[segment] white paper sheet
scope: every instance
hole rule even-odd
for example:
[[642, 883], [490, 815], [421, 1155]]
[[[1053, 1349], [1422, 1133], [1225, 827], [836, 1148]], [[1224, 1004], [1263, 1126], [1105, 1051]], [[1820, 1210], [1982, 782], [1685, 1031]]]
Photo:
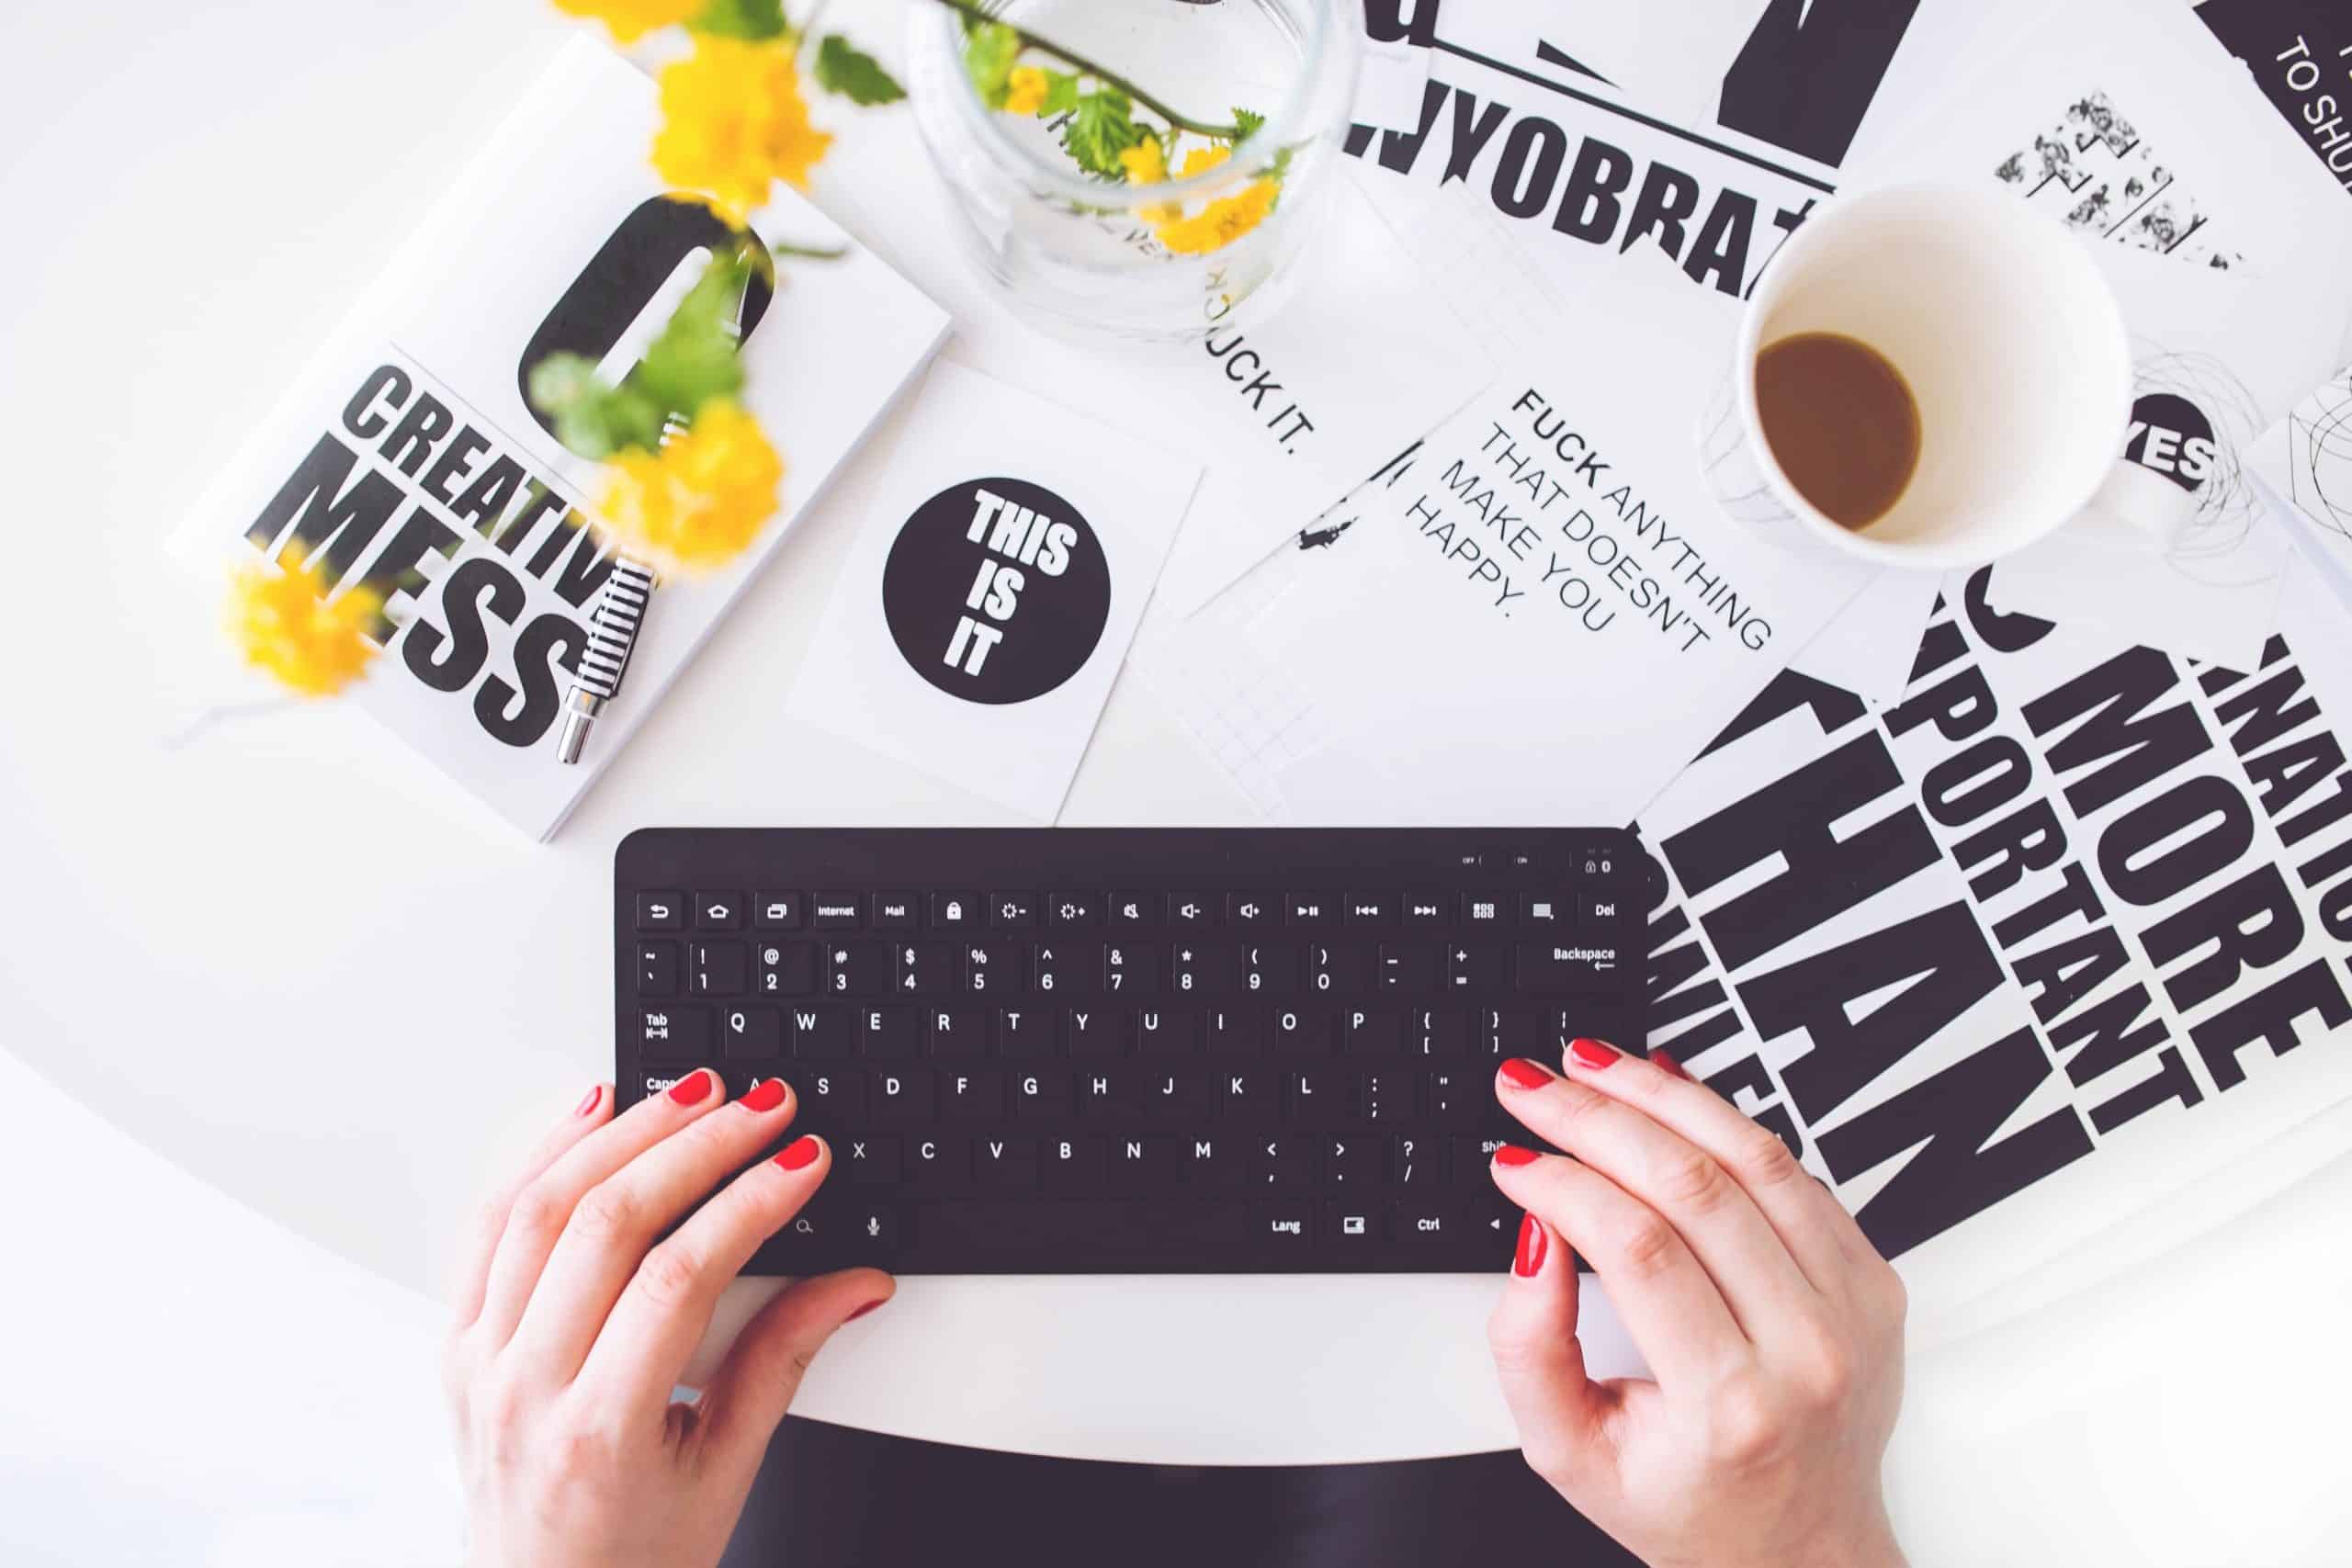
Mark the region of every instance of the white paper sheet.
[[1057, 817], [1201, 473], [1198, 464], [956, 365], [933, 367], [896, 440], [890, 481], [881, 504], [864, 523], [786, 705], [788, 714], [957, 784], [1042, 823]]
[[[2320, 385], [2267, 431], [2257, 445], [2252, 464], [2260, 477], [2291, 510], [2306, 549], [2323, 562], [2332, 584], [2352, 585], [2352, 368], [2347, 368]], [[2352, 592], [2346, 593], [2346, 614], [2352, 614]]]
[[1727, 351], [1734, 317], [1637, 257], [1430, 440], [1405, 480], [1385, 491], [1330, 560], [1299, 577], [1246, 628], [1254, 681], [1226, 702], [1283, 717], [1272, 769], [1284, 816], [1317, 823], [1627, 821], [1872, 575], [1871, 568], [1814, 547], [1778, 548], [1723, 520], [1706, 494], [1692, 455], [1688, 400]]
[[1797, 671], [1858, 694], [1873, 710], [1901, 698], [1939, 592], [1939, 577], [1934, 572], [1882, 570], [1791, 661]]

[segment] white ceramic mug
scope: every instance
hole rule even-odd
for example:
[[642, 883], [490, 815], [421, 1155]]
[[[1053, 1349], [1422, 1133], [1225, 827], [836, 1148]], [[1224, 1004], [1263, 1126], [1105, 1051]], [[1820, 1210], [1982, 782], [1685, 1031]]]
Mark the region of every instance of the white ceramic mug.
[[[1708, 446], [1712, 484], [1732, 515], [1752, 522], [1781, 517], [1834, 547], [1883, 565], [1938, 570], [1974, 566], [2032, 543], [2086, 511], [2115, 468], [2130, 415], [2134, 375], [2130, 344], [2111, 289], [2077, 239], [2007, 191], [1943, 185], [1889, 186], [1841, 198], [1809, 220], [1767, 267], [1746, 311], [1733, 367], [1726, 429]], [[1757, 415], [1754, 367], [1761, 349], [1795, 333], [1840, 333], [1872, 346], [1901, 371], [1917, 404], [1922, 443], [1914, 476], [1890, 511], [1861, 530], [1846, 529], [1804, 500], [1775, 459]]]

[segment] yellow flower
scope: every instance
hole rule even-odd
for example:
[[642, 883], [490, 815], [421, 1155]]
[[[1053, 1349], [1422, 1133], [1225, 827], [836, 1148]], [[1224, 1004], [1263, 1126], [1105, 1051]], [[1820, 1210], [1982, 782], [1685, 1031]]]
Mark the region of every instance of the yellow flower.
[[331, 601], [326, 597], [330, 584], [295, 551], [288, 551], [283, 571], [257, 562], [243, 566], [232, 575], [227, 617], [230, 633], [249, 663], [265, 670], [300, 694], [331, 696], [362, 675], [378, 650], [363, 633], [381, 611], [381, 599], [372, 592], [357, 587]]
[[[1191, 254], [1208, 254], [1223, 247], [1256, 228], [1270, 212], [1280, 193], [1280, 181], [1261, 176], [1236, 195], [1210, 200], [1199, 214], [1185, 219], [1176, 208], [1145, 209], [1145, 216], [1155, 222], [1158, 238], [1173, 253]], [[1181, 177], [1188, 177], [1222, 165], [1231, 157], [1231, 148], [1223, 145], [1193, 150], [1185, 160]]]
[[766, 202], [774, 178], [805, 187], [809, 169], [825, 154], [832, 137], [812, 127], [789, 43], [697, 35], [694, 54], [663, 68], [659, 81], [664, 122], [653, 147], [653, 161], [659, 174], [673, 186], [707, 192], [738, 220]]
[[705, 8], [706, 0], [554, 0], [558, 9], [568, 15], [602, 20], [616, 42], [626, 44], [636, 40], [649, 31], [684, 23]]
[[1163, 147], [1157, 135], [1148, 135], [1140, 142], [1121, 152], [1118, 155], [1129, 183], [1137, 186], [1159, 183], [1167, 178]]
[[1005, 111], [1014, 115], [1034, 116], [1044, 107], [1049, 85], [1047, 75], [1043, 69], [1032, 66], [1013, 68], [1009, 76], [1007, 95], [1002, 107]]
[[690, 572], [721, 566], [748, 547], [776, 508], [785, 466], [752, 418], [731, 401], [717, 400], [705, 404], [688, 430], [654, 453], [632, 448], [616, 457], [601, 509], [604, 523], [625, 547], [662, 567]]

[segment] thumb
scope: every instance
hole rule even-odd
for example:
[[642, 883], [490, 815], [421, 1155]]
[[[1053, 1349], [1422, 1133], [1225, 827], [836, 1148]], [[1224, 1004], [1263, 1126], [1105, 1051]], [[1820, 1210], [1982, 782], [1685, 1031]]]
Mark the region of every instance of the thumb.
[[747, 1323], [705, 1390], [700, 1408], [706, 1450], [724, 1462], [742, 1465], [747, 1475], [755, 1468], [818, 1352], [844, 1322], [888, 1300], [895, 1292], [895, 1280], [878, 1269], [856, 1269], [798, 1280], [775, 1297]]
[[1603, 1426], [1612, 1401], [1609, 1390], [1589, 1379], [1582, 1348], [1576, 1337], [1580, 1292], [1574, 1257], [1564, 1242], [1534, 1213], [1524, 1213], [1510, 1279], [1488, 1322], [1488, 1340], [1501, 1389], [1518, 1428], [1525, 1459], [1536, 1472], [1563, 1493], [1591, 1479], [1609, 1456]]

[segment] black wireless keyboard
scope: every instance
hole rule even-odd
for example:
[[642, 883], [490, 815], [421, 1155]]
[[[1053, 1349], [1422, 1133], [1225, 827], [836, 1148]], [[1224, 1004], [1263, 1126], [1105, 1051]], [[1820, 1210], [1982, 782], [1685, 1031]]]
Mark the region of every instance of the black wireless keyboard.
[[1494, 1101], [1494, 1066], [1511, 1055], [1555, 1062], [1570, 1037], [1643, 1041], [1641, 857], [1627, 834], [1609, 829], [643, 829], [616, 853], [616, 1077], [625, 1106], [707, 1065], [738, 1095], [760, 1077], [783, 1077], [801, 1100], [796, 1128], [829, 1139], [834, 1170], [814, 1204], [761, 1252], [753, 1271], [800, 1275], [864, 1262], [906, 1273], [1440, 1271], [1502, 1268], [1519, 1223], [1487, 1176], [1494, 1143], [1521, 1133]]

